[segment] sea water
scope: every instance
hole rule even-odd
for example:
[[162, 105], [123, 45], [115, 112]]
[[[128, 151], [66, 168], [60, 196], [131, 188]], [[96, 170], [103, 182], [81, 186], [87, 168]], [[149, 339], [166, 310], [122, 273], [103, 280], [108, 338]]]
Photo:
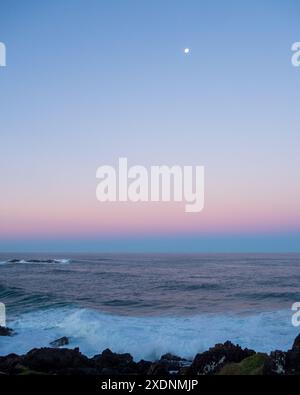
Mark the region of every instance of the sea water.
[[90, 357], [108, 347], [115, 352], [130, 352], [136, 360], [143, 358], [153, 360], [168, 352], [190, 359], [197, 353], [205, 350], [217, 343], [229, 340], [244, 347], [253, 348], [257, 351], [268, 352], [275, 349], [289, 349], [300, 330], [292, 325], [292, 304], [300, 301], [300, 254], [82, 254], [0, 254], [0, 302], [5, 303], [7, 325], [15, 330], [16, 335], [12, 337], [0, 337], [0, 354], [5, 355], [12, 352], [24, 353], [35, 347], [49, 346], [50, 342], [62, 336], [69, 336], [71, 348], [77, 347]]

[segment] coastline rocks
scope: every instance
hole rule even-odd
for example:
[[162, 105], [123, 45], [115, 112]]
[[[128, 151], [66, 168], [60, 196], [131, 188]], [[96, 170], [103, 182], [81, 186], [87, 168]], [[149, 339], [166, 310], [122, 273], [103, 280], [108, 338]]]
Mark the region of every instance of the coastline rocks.
[[19, 356], [15, 354], [10, 354], [4, 357], [0, 357], [0, 371], [5, 373], [8, 374], [16, 374], [20, 373], [19, 365], [22, 363], [22, 356]]
[[188, 372], [188, 374], [205, 375], [212, 375], [218, 373], [224, 365], [231, 362], [238, 363], [242, 361], [242, 360], [255, 354], [255, 351], [247, 349], [242, 349], [239, 345], [235, 345], [228, 341], [223, 344], [218, 344], [211, 348], [207, 351], [203, 353], [196, 355]]
[[22, 361], [22, 364], [32, 370], [41, 372], [54, 373], [66, 369], [79, 369], [90, 368], [91, 366], [90, 360], [87, 357], [80, 353], [79, 349], [77, 348], [73, 350], [69, 349], [39, 348], [41, 349], [34, 349], [25, 355]]
[[165, 376], [169, 374], [169, 372], [167, 368], [168, 367], [164, 365], [159, 362], [156, 362], [152, 363], [147, 372], [147, 375], [156, 376]]
[[[80, 352], [78, 348], [73, 349], [61, 348], [37, 348], [30, 351], [25, 355], [10, 354], [6, 356], [0, 357], [0, 374], [11, 375], [36, 375], [40, 374], [55, 375], [78, 375], [82, 376], [101, 375], [140, 375], [163, 376], [180, 375], [178, 376], [202, 375], [300, 375], [300, 350], [299, 346], [300, 336], [295, 339], [292, 349], [285, 352], [277, 350], [270, 353], [269, 355], [242, 348], [228, 341], [223, 344], [217, 344], [205, 352], [197, 354], [192, 362], [170, 353], [165, 354], [158, 360], [154, 362], [142, 360], [136, 363], [130, 353], [117, 354], [108, 349], [90, 359]], [[67, 342], [68, 338], [64, 337], [51, 342], [59, 347]]]
[[277, 350], [272, 352], [265, 362], [263, 369], [263, 374], [266, 375], [282, 375], [286, 373], [286, 357], [287, 353]]
[[50, 345], [55, 348], [58, 348], [69, 344], [69, 338], [64, 336], [64, 337], [58, 339], [54, 341], [50, 342]]
[[264, 365], [263, 374], [268, 375], [300, 375], [300, 351], [297, 347], [293, 347], [290, 351], [284, 352], [278, 350], [271, 353]]
[[286, 354], [285, 367], [285, 373], [289, 375], [300, 375], [300, 350], [295, 349], [291, 349], [293, 350], [289, 350]]
[[163, 355], [158, 362], [160, 366], [162, 371], [165, 370], [167, 374], [179, 374], [183, 373], [185, 369], [189, 367], [191, 365], [192, 361], [187, 361], [187, 360], [175, 355], [168, 353], [164, 355]]
[[7, 327], [0, 326], [0, 336], [12, 336], [13, 334], [13, 330]]
[[146, 375], [148, 372], [152, 364], [153, 363], [149, 361], [141, 360], [136, 364], [137, 370], [137, 374]]
[[130, 374], [137, 373], [137, 364], [133, 361], [133, 357], [128, 353], [122, 354], [113, 353], [111, 350], [107, 349], [100, 354], [94, 356], [91, 360], [93, 367], [97, 369], [100, 374]]

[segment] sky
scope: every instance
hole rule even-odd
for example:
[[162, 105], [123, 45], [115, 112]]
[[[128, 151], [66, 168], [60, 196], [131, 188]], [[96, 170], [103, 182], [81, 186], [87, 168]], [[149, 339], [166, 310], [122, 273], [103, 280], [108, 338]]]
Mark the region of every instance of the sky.
[[[55, 0], [39, 2], [31, 0], [0, 0], [0, 39], [7, 47], [7, 66], [0, 69], [0, 251], [59, 251], [262, 252], [300, 252], [300, 134], [299, 113], [300, 91], [300, 69], [291, 65], [291, 45], [300, 39], [299, 19], [300, 5], [298, 0], [209, 1], [187, 0]], [[185, 213], [181, 203], [101, 203], [96, 200], [96, 168], [102, 165], [116, 166], [119, 157], [127, 157], [130, 165], [203, 165], [205, 169], [205, 208], [200, 214]], [[190, 54], [183, 54], [188, 46]]]

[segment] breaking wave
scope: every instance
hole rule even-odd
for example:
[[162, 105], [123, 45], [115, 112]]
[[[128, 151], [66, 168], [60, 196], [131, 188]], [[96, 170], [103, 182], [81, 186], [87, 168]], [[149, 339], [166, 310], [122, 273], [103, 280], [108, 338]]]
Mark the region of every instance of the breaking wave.
[[49, 346], [50, 342], [62, 336], [68, 336], [70, 340], [70, 348], [79, 347], [84, 354], [91, 356], [96, 354], [107, 348], [115, 352], [130, 352], [136, 360], [142, 359], [155, 360], [165, 353], [170, 352], [189, 359], [193, 358], [197, 352], [202, 352], [217, 343], [229, 340], [244, 347], [252, 348], [257, 351], [266, 352], [276, 349], [286, 350], [290, 348], [293, 340], [297, 334], [297, 329], [291, 325], [291, 312], [285, 310], [261, 313], [249, 316], [218, 314], [206, 314], [187, 317], [136, 317], [106, 314], [95, 310], [67, 307], [61, 308], [41, 310], [24, 314], [14, 321], [7, 323], [18, 333], [13, 337], [0, 339], [0, 354], [4, 355], [12, 352], [25, 353], [35, 347]]
[[0, 265], [9, 264], [66, 264], [71, 263], [71, 259], [11, 259], [4, 261], [0, 261]]

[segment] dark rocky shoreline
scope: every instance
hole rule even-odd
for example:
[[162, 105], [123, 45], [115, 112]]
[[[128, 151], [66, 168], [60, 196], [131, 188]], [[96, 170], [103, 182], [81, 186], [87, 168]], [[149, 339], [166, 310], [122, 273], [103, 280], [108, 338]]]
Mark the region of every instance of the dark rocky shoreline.
[[[102, 353], [90, 358], [82, 354], [78, 348], [72, 349], [58, 348], [68, 344], [69, 340], [66, 336], [51, 343], [53, 347], [39, 348], [34, 349], [23, 355], [10, 354], [0, 358], [0, 375], [75, 375], [84, 376], [107, 375], [178, 375], [182, 376], [195, 375], [300, 375], [300, 334], [295, 340], [291, 349], [285, 352], [277, 350], [268, 354], [260, 353], [246, 348], [242, 349], [239, 345], [235, 345], [228, 341], [223, 344], [218, 344], [206, 351], [198, 354], [190, 361], [171, 354], [165, 354], [158, 360], [154, 362], [142, 360], [136, 363], [130, 354], [117, 354], [106, 348]], [[13, 333], [12, 329], [0, 327], [0, 335], [10, 337]]]

